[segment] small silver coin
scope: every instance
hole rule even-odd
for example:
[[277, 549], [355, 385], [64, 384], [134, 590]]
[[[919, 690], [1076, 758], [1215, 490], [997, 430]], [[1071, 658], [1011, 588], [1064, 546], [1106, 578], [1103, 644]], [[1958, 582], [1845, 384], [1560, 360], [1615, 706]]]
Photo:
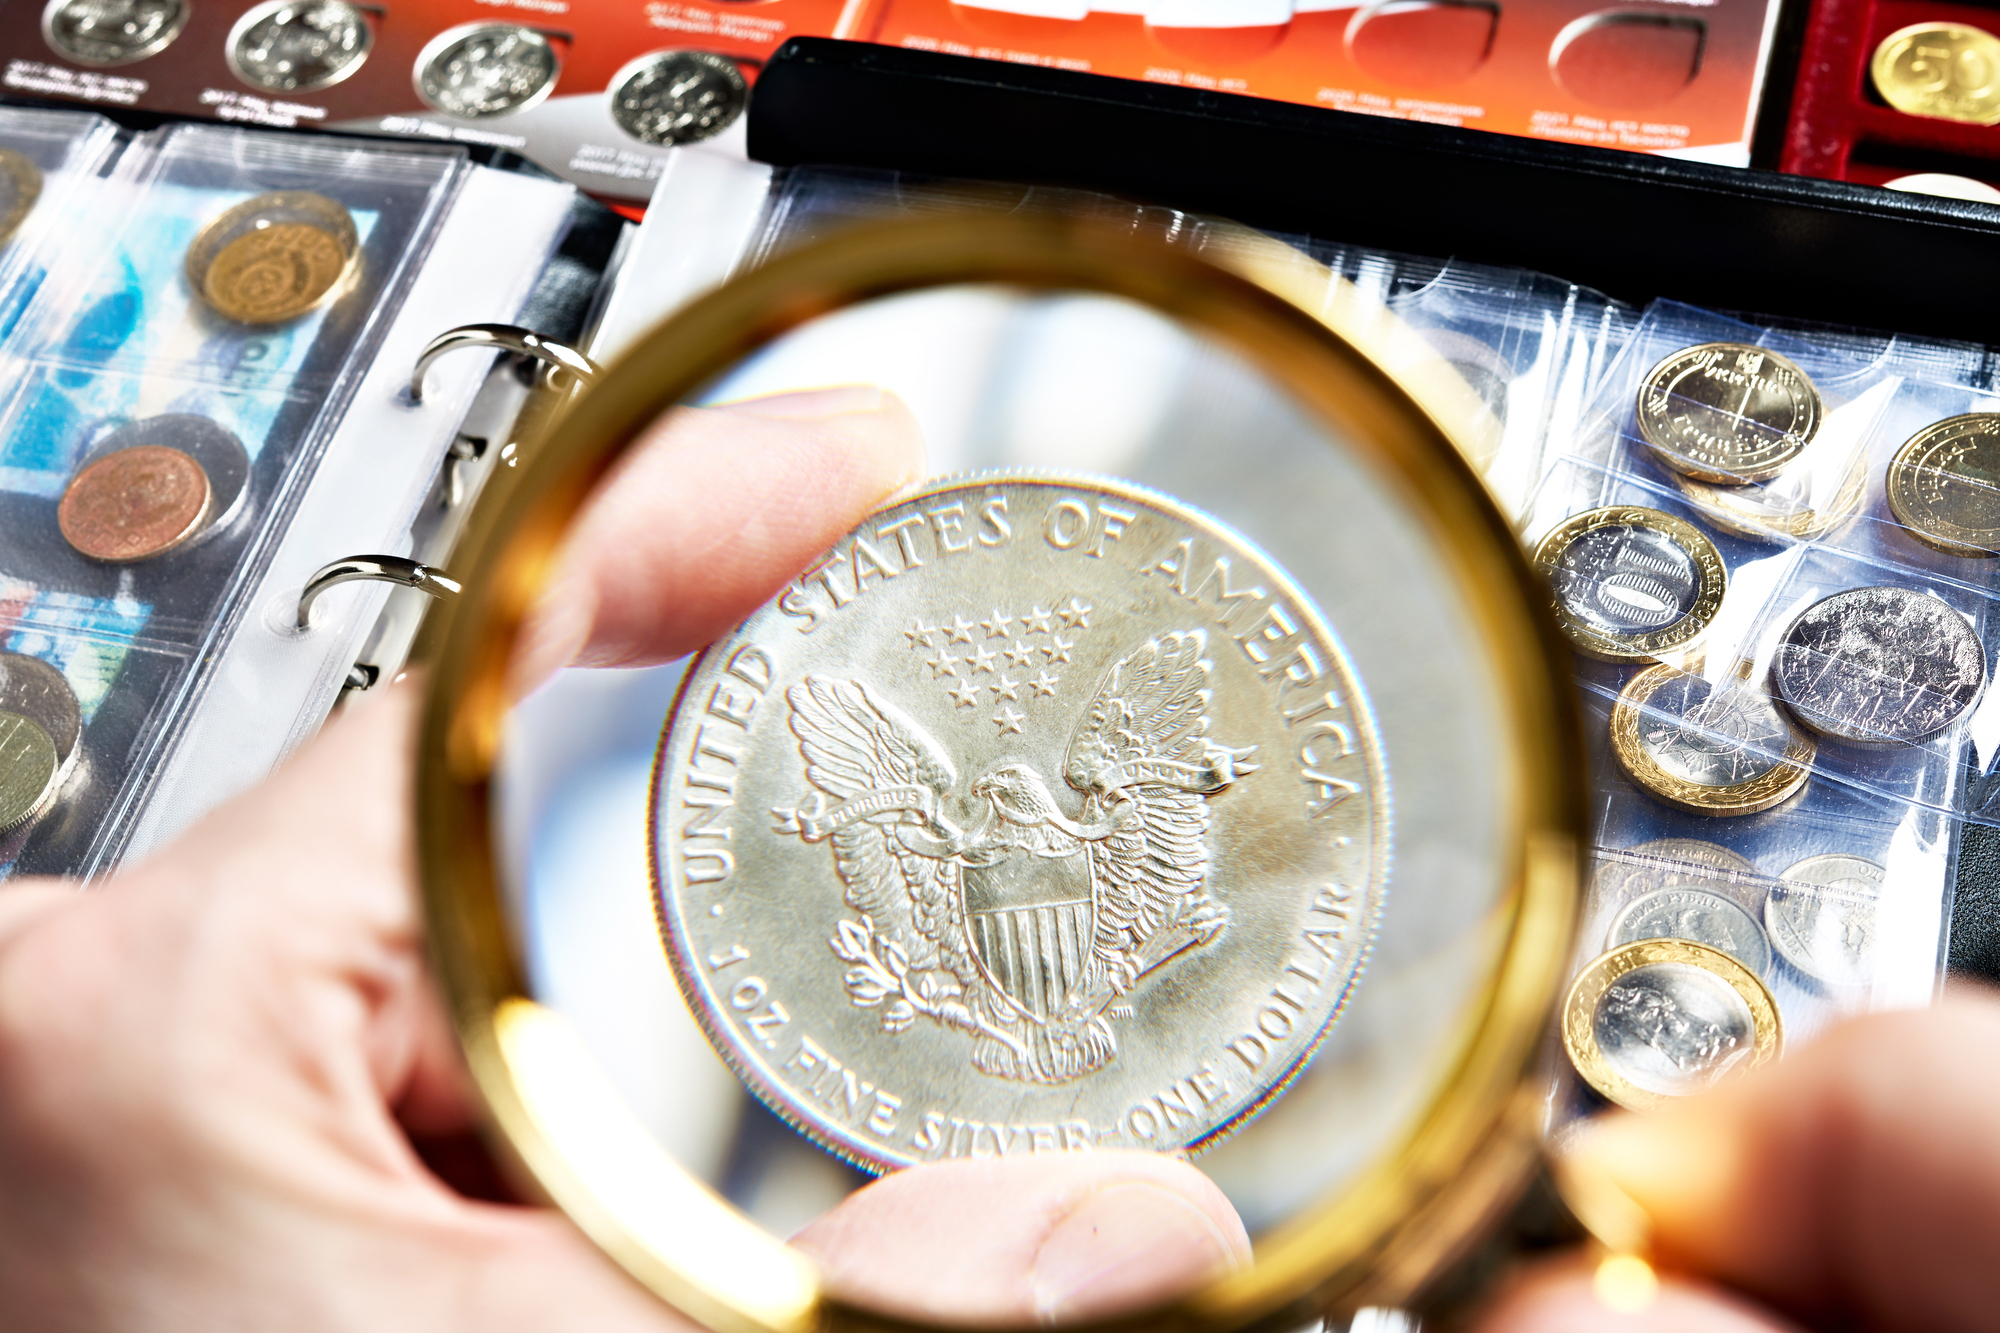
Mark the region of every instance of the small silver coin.
[[1756, 1048], [1756, 1021], [1749, 1005], [1726, 980], [1705, 969], [1684, 963], [1660, 962], [1640, 966], [1612, 982], [1598, 1002], [1593, 1022], [1595, 1039], [1606, 1063], [1629, 1083], [1650, 1094], [1668, 1097], [1687, 1096], [1708, 1088], [1738, 1064], [1750, 1059]]
[[543, 100], [554, 87], [560, 67], [553, 46], [540, 33], [515, 24], [463, 24], [438, 35], [418, 54], [414, 84], [422, 99], [436, 110], [455, 117], [477, 119], [517, 113]]
[[234, 25], [224, 48], [232, 71], [245, 83], [266, 91], [286, 93], [312, 91], [334, 85], [362, 68], [373, 38], [363, 10], [346, 0], [269, 0], [248, 10]]
[[1808, 607], [1787, 627], [1772, 661], [1771, 676], [1777, 693], [1802, 724], [1826, 737], [1864, 747], [1885, 748], [1918, 743], [1950, 726], [1971, 708], [1985, 685], [1985, 655], [1967, 619], [1938, 597], [1894, 586], [1874, 586], [1839, 592]]
[[705, 140], [729, 127], [740, 117], [748, 101], [748, 84], [734, 61], [705, 51], [682, 50], [651, 53], [629, 63], [615, 75], [608, 94], [613, 121], [629, 136], [648, 144], [667, 145]]
[[1607, 951], [1643, 939], [1670, 938], [1689, 940], [1727, 953], [1761, 976], [1768, 970], [1771, 949], [1763, 928], [1747, 910], [1734, 901], [1693, 888], [1671, 888], [1650, 893], [1628, 904], [1613, 921], [1606, 946]]
[[[991, 1153], [1192, 1148], [1217, 1139], [1258, 1111], [1312, 1053], [1360, 977], [1387, 878], [1389, 788], [1366, 691], [1332, 630], [1304, 592], [1241, 535], [1156, 493], [1101, 480], [994, 474], [935, 484], [882, 510], [691, 666], [659, 750], [653, 790], [653, 862], [663, 938], [686, 998], [723, 1058], [779, 1113], [838, 1153], [877, 1168]], [[1307, 790], [1292, 768], [1304, 726], [1341, 741], [1322, 747]], [[1232, 568], [1247, 604], [1223, 613], [1203, 575]], [[1260, 625], [1272, 627], [1299, 674], [1283, 683]]]
[[191, 12], [187, 0], [52, 0], [43, 12], [42, 29], [46, 43], [59, 55], [78, 64], [96, 67], [123, 65], [148, 58], [166, 48], [183, 31]]
[[1836, 853], [1809, 857], [1786, 870], [1766, 900], [1764, 915], [1771, 942], [1786, 961], [1809, 977], [1834, 987], [1863, 987], [1874, 981], [1877, 902], [1885, 868], [1860, 856]]

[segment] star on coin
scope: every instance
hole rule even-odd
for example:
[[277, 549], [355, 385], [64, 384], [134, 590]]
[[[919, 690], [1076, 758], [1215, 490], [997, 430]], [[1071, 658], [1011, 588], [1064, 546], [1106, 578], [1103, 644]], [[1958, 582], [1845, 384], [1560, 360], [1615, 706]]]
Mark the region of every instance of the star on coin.
[[994, 692], [996, 702], [1003, 698], [1018, 701], [1018, 692], [1020, 683], [1002, 674], [996, 681], [987, 686]]
[[940, 626], [948, 635], [947, 643], [972, 643], [972, 631], [975, 627], [974, 622], [967, 622], [962, 617], [954, 616], [952, 626]]
[[961, 682], [959, 687], [946, 691], [956, 702], [957, 707], [971, 707], [977, 704], [979, 696], [979, 687], [969, 681]]
[[948, 652], [940, 651], [937, 657], [927, 660], [925, 664], [933, 671], [933, 679], [941, 679], [945, 677], [957, 677], [957, 663], [961, 660]]
[[1042, 650], [1051, 664], [1058, 662], [1067, 663], [1071, 661], [1071, 652], [1075, 645], [1073, 640], [1065, 640], [1061, 636], [1052, 634], [1050, 643], [1041, 646]]
[[1051, 676], [1044, 670], [1027, 683], [1035, 692], [1037, 696], [1053, 696], [1060, 678]]
[[1011, 648], [1003, 650], [1009, 666], [1021, 669], [1025, 669], [1033, 663], [1033, 649], [1022, 641], [1016, 641]]
[[934, 646], [931, 636], [936, 632], [934, 628], [925, 626], [920, 619], [913, 619], [909, 627], [902, 632], [908, 640], [912, 649]]
[[982, 646], [966, 658], [974, 672], [995, 672], [994, 664], [999, 656], [992, 651]]
[[1026, 715], [1010, 707], [1005, 707], [992, 719], [998, 728], [997, 736], [1012, 733], [1021, 733], [1023, 729], [1022, 725]]
[[986, 632], [986, 638], [1011, 638], [1011, 626], [1014, 618], [1006, 616], [996, 607], [991, 618], [981, 623]]
[[1088, 614], [1095, 608], [1083, 602], [1073, 595], [1066, 605], [1057, 609], [1056, 614], [1068, 628], [1089, 628]]
[[1051, 620], [1052, 612], [1043, 610], [1038, 605], [1031, 608], [1031, 612], [1022, 618], [1025, 633], [1052, 633]]

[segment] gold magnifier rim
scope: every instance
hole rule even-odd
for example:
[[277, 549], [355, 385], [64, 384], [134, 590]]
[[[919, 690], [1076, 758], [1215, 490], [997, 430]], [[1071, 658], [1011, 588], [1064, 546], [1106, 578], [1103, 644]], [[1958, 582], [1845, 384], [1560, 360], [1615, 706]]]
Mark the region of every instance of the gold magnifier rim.
[[[1238, 266], [1251, 278], [1098, 219], [1020, 212], [866, 223], [776, 258], [691, 303], [650, 333], [556, 419], [507, 484], [476, 510], [459, 551], [465, 594], [432, 616], [418, 653], [429, 671], [417, 769], [417, 842], [430, 949], [501, 1153], [632, 1275], [681, 1311], [726, 1333], [801, 1333], [805, 1328], [915, 1330], [925, 1327], [829, 1297], [808, 1262], [682, 1172], [677, 1195], [650, 1206], [694, 1210], [689, 1218], [646, 1218], [606, 1195], [544, 1103], [559, 1093], [577, 1102], [528, 1051], [563, 1047], [560, 1024], [533, 1002], [503, 899], [494, 835], [493, 786], [509, 706], [508, 665], [523, 618], [546, 578], [568, 524], [607, 470], [661, 413], [690, 398], [757, 349], [809, 320], [854, 304], [929, 287], [967, 284], [1108, 295], [1137, 302], [1242, 355], [1357, 449], [1425, 527], [1490, 656], [1514, 816], [1504, 892], [1484, 925], [1498, 958], [1440, 1071], [1431, 1100], [1400, 1140], [1351, 1181], [1258, 1240], [1256, 1264], [1176, 1302], [1095, 1327], [1212, 1332], [1281, 1325], [1330, 1308], [1407, 1302], [1512, 1199], [1538, 1160], [1541, 1056], [1573, 925], [1585, 825], [1582, 750], [1562, 640], [1546, 594], [1505, 519], [1441, 426], [1354, 344], [1259, 280], [1259, 255]], [[585, 1107], [610, 1125], [617, 1108]]]

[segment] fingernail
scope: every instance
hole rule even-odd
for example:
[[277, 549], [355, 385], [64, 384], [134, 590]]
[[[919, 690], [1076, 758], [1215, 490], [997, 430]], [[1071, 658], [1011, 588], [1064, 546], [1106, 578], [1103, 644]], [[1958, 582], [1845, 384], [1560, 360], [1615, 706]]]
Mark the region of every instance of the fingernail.
[[1235, 1250], [1212, 1218], [1183, 1195], [1151, 1183], [1127, 1182], [1109, 1185], [1086, 1196], [1049, 1234], [1035, 1257], [1029, 1278], [1039, 1318], [1053, 1322], [1108, 1316], [1179, 1294], [1239, 1264]]
[[784, 419], [815, 418], [852, 413], [881, 411], [885, 394], [881, 387], [870, 385], [845, 385], [826, 388], [783, 393], [748, 399], [717, 405], [716, 409], [745, 415]]

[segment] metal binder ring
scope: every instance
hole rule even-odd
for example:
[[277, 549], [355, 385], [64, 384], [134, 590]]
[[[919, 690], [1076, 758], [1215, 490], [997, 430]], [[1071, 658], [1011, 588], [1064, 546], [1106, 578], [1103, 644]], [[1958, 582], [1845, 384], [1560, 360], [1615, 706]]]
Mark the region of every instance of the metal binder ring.
[[341, 583], [364, 580], [389, 582], [441, 598], [457, 594], [462, 588], [458, 582], [427, 566], [407, 558], [385, 555], [359, 555], [332, 562], [314, 573], [306, 583], [298, 605], [296, 626], [301, 630], [310, 629], [310, 608], [323, 592]]
[[471, 324], [452, 329], [434, 338], [423, 350], [415, 362], [410, 385], [410, 397], [413, 402], [422, 402], [427, 370], [437, 358], [448, 352], [462, 348], [479, 348], [508, 351], [537, 358], [553, 368], [567, 371], [585, 384], [599, 373], [599, 367], [576, 349], [517, 326], [502, 324]]

